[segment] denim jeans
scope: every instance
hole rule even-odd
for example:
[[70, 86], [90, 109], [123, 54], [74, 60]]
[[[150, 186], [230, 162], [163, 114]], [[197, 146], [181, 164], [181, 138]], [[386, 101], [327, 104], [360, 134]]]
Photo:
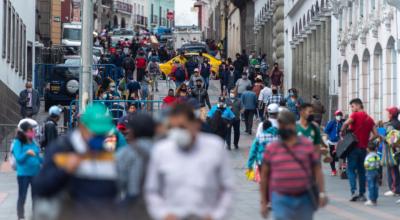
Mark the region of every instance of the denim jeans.
[[389, 166], [387, 167], [387, 171], [388, 185], [390, 190], [398, 194], [400, 194], [400, 177], [399, 168], [396, 164], [395, 166]]
[[206, 89], [207, 91], [209, 87], [209, 83], [210, 79], [209, 77], [203, 77], [204, 79], [204, 86]]
[[[34, 190], [32, 186], [32, 182], [33, 178], [32, 176], [17, 176], [18, 187], [18, 191], [17, 210], [17, 214], [19, 219], [24, 218], [24, 207], [26, 200], [27, 193], [29, 185], [31, 185], [31, 195], [33, 198], [34, 192]], [[33, 199], [32, 197], [32, 201], [33, 203]]]
[[366, 174], [367, 179], [368, 183], [369, 200], [376, 202], [378, 197], [379, 187], [378, 181], [379, 177], [379, 171], [377, 170], [368, 170]]
[[245, 127], [247, 132], [251, 133], [252, 129], [253, 121], [255, 113], [255, 110], [251, 109], [248, 109], [244, 110]]
[[350, 185], [351, 191], [352, 194], [356, 193], [357, 187], [357, 181], [356, 179], [358, 174], [359, 186], [359, 195], [364, 195], [366, 190], [366, 188], [365, 184], [366, 180], [364, 164], [364, 160], [366, 156], [366, 149], [354, 148], [349, 154], [347, 157], [347, 173]]
[[314, 210], [311, 198], [310, 198], [309, 194], [305, 193], [299, 196], [292, 196], [280, 194], [276, 192], [272, 192], [271, 201], [273, 216], [275, 220], [312, 220], [313, 218]]

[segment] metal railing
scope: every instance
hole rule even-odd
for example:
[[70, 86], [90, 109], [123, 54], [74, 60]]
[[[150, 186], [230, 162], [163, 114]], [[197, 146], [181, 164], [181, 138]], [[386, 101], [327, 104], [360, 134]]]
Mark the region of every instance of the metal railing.
[[[161, 100], [93, 100], [93, 103], [101, 103], [105, 105], [109, 110], [113, 118], [115, 125], [121, 117], [126, 115], [127, 109], [133, 103], [136, 107], [138, 112], [147, 112], [151, 114], [161, 110], [163, 106], [162, 107], [163, 101]], [[68, 128], [71, 129], [77, 126], [79, 115], [79, 110], [78, 108], [79, 100], [73, 100], [70, 104], [68, 111]]]

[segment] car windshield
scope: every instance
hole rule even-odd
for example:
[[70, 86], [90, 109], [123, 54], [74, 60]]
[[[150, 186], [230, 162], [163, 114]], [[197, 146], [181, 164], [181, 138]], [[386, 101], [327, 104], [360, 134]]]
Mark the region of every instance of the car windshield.
[[81, 39], [81, 29], [64, 28], [63, 33], [63, 39], [73, 40], [76, 41], [80, 41]]
[[198, 52], [206, 52], [206, 47], [200, 46], [184, 46], [181, 48], [183, 51]]
[[113, 35], [128, 35], [132, 36], [134, 35], [133, 31], [127, 30], [115, 30], [113, 33]]
[[68, 59], [63, 62], [67, 65], [76, 66], [80, 66], [80, 59]]
[[78, 67], [69, 67], [61, 66], [57, 66], [52, 69], [52, 74], [48, 74], [46, 77], [48, 82], [49, 81], [65, 81], [72, 78], [78, 79], [79, 77], [80, 68]]

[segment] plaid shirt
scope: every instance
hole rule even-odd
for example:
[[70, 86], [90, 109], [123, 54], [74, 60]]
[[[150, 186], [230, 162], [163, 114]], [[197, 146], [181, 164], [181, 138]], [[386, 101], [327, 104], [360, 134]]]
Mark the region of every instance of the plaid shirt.
[[279, 105], [283, 105], [282, 104], [284, 101], [284, 97], [280, 94], [275, 94], [273, 95], [269, 97], [268, 96], [267, 106], [274, 103]]

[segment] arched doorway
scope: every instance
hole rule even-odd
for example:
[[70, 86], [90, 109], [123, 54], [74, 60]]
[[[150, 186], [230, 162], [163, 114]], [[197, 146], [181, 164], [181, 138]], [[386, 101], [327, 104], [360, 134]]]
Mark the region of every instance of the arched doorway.
[[359, 85], [360, 83], [359, 87], [361, 91], [361, 98], [364, 104], [365, 109], [370, 112], [372, 112], [370, 108], [369, 110], [370, 102], [370, 95], [369, 90], [370, 92], [369, 86], [371, 69], [370, 54], [368, 50], [369, 49], [365, 49], [363, 53], [362, 62], [362, 67], [360, 80]]
[[374, 50], [373, 69], [373, 79], [371, 82], [371, 88], [372, 95], [371, 97], [373, 101], [371, 104], [373, 106], [372, 111], [373, 109], [373, 115], [375, 120], [379, 119], [380, 121], [382, 118], [382, 114], [384, 110], [383, 107], [383, 85], [382, 87], [383, 79], [383, 62], [382, 49], [381, 44], [377, 43]]
[[121, 20], [121, 28], [126, 28], [126, 23], [125, 18], [122, 17]]
[[118, 22], [118, 18], [115, 14], [113, 20], [113, 26], [114, 28], [118, 28], [119, 26]]
[[348, 106], [349, 98], [348, 100], [349, 94], [348, 86], [349, 82], [349, 78], [348, 74], [349, 68], [348, 62], [345, 60], [342, 66], [341, 77], [340, 81], [341, 83], [341, 109], [347, 113], [348, 113]]
[[387, 44], [386, 49], [386, 70], [384, 75], [383, 84], [385, 89], [384, 94], [384, 106], [396, 106], [398, 105], [397, 90], [398, 89], [397, 84], [397, 53], [395, 47], [395, 41], [393, 37], [390, 37]]
[[359, 97], [359, 83], [360, 69], [359, 60], [357, 55], [355, 55], [352, 60], [351, 72], [351, 76], [350, 80], [351, 84], [350, 89], [350, 95], [349, 99], [351, 99]]

